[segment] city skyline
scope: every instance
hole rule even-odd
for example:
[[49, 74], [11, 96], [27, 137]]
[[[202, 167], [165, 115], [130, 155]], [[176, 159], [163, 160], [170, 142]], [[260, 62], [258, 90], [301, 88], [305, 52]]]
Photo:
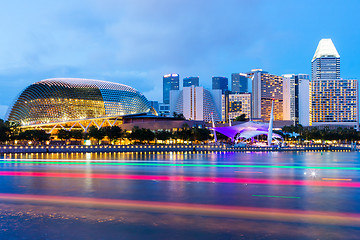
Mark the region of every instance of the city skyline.
[[[206, 2], [174, 1], [170, 2], [162, 1], [149, 2], [145, 1], [79, 1], [75, 2], [65, 1], [54, 4], [34, 0], [31, 4], [20, 0], [21, 10], [18, 2], [1, 4], [0, 17], [5, 34], [1, 40], [0, 79], [3, 89], [0, 99], [0, 116], [4, 117], [6, 111], [21, 90], [32, 83], [44, 79], [59, 77], [74, 77], [98, 79], [127, 84], [142, 92], [150, 100], [162, 101], [162, 76], [169, 73], [179, 73], [181, 78], [188, 76], [200, 76], [200, 85], [211, 89], [211, 76], [224, 76], [230, 79], [231, 73], [246, 72], [254, 68], [260, 68], [277, 75], [292, 73], [312, 74], [309, 61], [319, 40], [323, 38], [331, 38], [342, 57], [342, 78], [351, 79], [358, 78], [360, 71], [357, 67], [357, 56], [360, 52], [355, 46], [360, 39], [360, 35], [352, 29], [352, 23], [358, 21], [356, 10], [360, 3], [352, 1], [346, 5], [338, 1], [325, 1], [293, 3], [278, 1], [231, 1], [225, 5], [220, 1]], [[320, 19], [331, 14], [337, 14], [337, 18]], [[220, 17], [214, 18], [214, 14], [220, 12], [224, 14]], [[253, 12], [259, 13], [254, 17]], [[275, 15], [282, 16], [275, 19]]]

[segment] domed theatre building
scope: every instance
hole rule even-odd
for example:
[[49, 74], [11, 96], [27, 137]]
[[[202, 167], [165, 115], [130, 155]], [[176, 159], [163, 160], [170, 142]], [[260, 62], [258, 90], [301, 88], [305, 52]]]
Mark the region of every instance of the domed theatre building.
[[123, 116], [136, 115], [138, 114], [143, 115], [154, 113], [149, 102], [144, 95], [132, 87], [122, 84], [98, 80], [70, 78], [55, 78], [40, 81], [32, 84], [23, 90], [10, 108], [7, 116], [7, 120], [19, 123], [24, 128], [39, 128], [51, 133], [55, 130], [63, 128], [69, 130], [76, 128], [86, 131], [93, 125], [99, 128], [105, 126], [110, 126], [122, 124]]

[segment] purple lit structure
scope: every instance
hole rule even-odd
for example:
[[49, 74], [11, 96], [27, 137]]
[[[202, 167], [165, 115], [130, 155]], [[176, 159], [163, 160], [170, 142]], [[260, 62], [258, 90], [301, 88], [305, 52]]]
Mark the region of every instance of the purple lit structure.
[[[267, 123], [253, 122], [247, 122], [233, 126], [223, 127], [213, 127], [213, 131], [221, 133], [228, 137], [230, 137], [232, 141], [241, 141], [261, 135], [267, 135], [268, 137], [269, 131], [269, 124]], [[278, 134], [274, 133], [272, 133], [272, 139], [276, 139], [276, 140], [280, 139], [283, 140], [282, 136]]]

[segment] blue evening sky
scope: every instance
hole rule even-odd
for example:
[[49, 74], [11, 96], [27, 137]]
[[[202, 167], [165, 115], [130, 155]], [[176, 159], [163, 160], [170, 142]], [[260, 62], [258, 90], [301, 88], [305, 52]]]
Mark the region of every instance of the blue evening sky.
[[332, 38], [341, 58], [341, 77], [346, 78], [359, 78], [360, 34], [360, 1], [302, 0], [194, 0], [65, 0], [57, 1], [35, 0], [14, 0], [0, 2], [0, 24], [2, 32], [0, 39], [0, 119], [4, 116], [7, 109], [21, 90], [32, 83], [46, 78], [63, 77], [74, 77], [98, 79], [117, 82], [129, 85], [141, 91], [150, 100], [162, 100], [162, 75], [169, 73], [179, 73], [181, 78], [188, 76], [200, 76], [200, 85], [211, 88], [211, 76], [225, 76], [229, 78], [232, 72], [247, 72], [254, 68], [261, 68], [273, 74], [300, 73], [311, 73], [311, 60], [320, 38]]

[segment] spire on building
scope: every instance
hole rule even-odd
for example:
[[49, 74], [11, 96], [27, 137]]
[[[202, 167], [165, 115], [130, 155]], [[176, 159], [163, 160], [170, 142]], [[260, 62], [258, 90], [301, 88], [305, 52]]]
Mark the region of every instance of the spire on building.
[[337, 51], [331, 39], [321, 39], [318, 45], [315, 53], [312, 60], [313, 62], [316, 58], [327, 57], [331, 57], [340, 58], [340, 56]]

